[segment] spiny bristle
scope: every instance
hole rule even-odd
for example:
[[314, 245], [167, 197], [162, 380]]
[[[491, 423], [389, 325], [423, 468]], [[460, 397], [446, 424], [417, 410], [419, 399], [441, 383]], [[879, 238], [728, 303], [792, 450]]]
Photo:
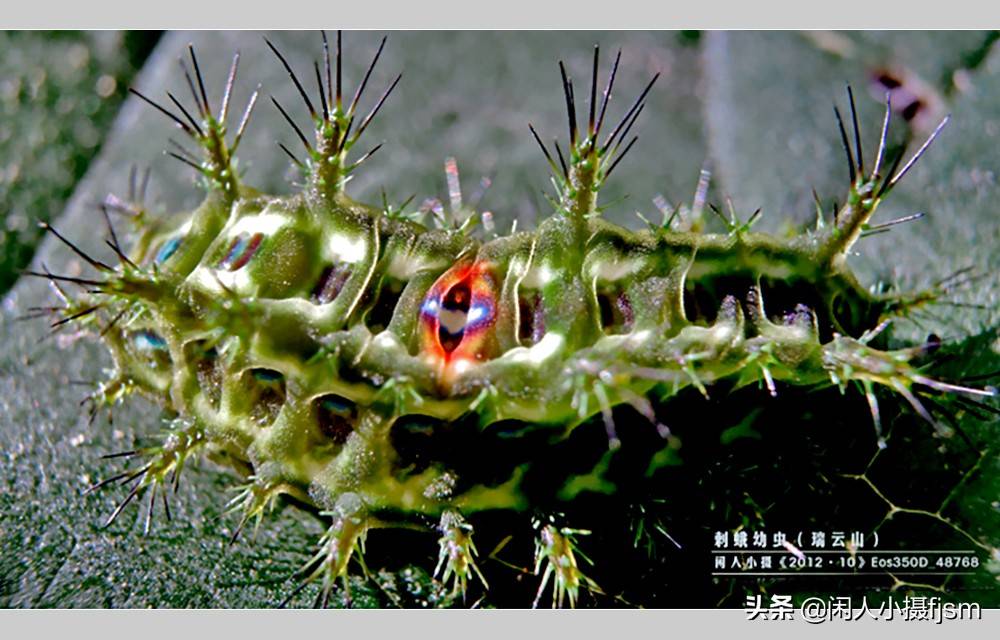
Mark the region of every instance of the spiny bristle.
[[722, 211], [713, 203], [708, 204], [710, 210], [718, 217], [727, 228], [731, 228], [732, 221], [724, 215]]
[[179, 57], [177, 61], [179, 66], [181, 69], [194, 102], [200, 115], [204, 115], [205, 111], [205, 108], [201, 101], [193, 81], [183, 57]]
[[138, 268], [127, 256], [124, 252], [121, 246], [116, 232], [106, 205], [101, 203], [100, 208], [111, 240], [106, 242], [112, 249], [121, 262], [134, 268]]
[[616, 56], [606, 88], [603, 94], [602, 102], [600, 112], [594, 130], [594, 139], [596, 143], [596, 137], [600, 134], [604, 120], [608, 104], [610, 100], [622, 53], [621, 49], [619, 49]]
[[861, 140], [861, 135], [852, 87], [848, 84], [847, 89], [852, 120], [855, 144], [857, 156], [857, 174], [863, 176], [864, 172], [863, 150]]
[[[351, 115], [355, 113], [358, 103], [381, 55], [387, 41], [387, 36], [383, 36], [379, 46], [360, 83], [351, 101], [351, 102], [346, 114]], [[338, 31], [338, 93], [340, 89], [340, 37]]]
[[906, 149], [904, 145], [899, 151], [892, 163], [886, 177], [875, 195], [876, 200], [882, 198], [888, 191], [891, 185], [891, 179], [902, 162]]
[[277, 57], [287, 72], [306, 106], [311, 118], [316, 119], [317, 115], [315, 109], [304, 88], [288, 62], [282, 54], [268, 38], [264, 37], [266, 44]]
[[351, 170], [359, 166], [373, 155], [383, 147], [384, 142], [378, 144], [367, 152], [361, 157], [350, 165]]
[[154, 512], [157, 487], [155, 483], [149, 486], [149, 500], [146, 517], [143, 529], [144, 535], [148, 535], [151, 529]]
[[95, 305], [61, 319], [51, 324], [50, 326], [52, 329], [73, 321], [89, 315], [102, 308], [101, 304]]
[[196, 171], [200, 174], [204, 175], [204, 168], [198, 164], [192, 161], [186, 157], [175, 152], [169, 151], [165, 151], [164, 153], [169, 156], [187, 165]]
[[39, 307], [30, 307], [27, 309], [28, 313], [17, 316], [13, 319], [18, 322], [34, 320], [41, 318], [54, 316], [58, 312], [66, 310], [66, 307], [56, 306], [47, 306]]
[[381, 108], [385, 102], [402, 78], [401, 72], [394, 80], [380, 97], [376, 104], [364, 119], [352, 138], [352, 143], [357, 141]]
[[[336, 65], [336, 99], [335, 106], [339, 109], [342, 105], [342, 31], [338, 29], [337, 34]], [[324, 47], [327, 52], [326, 58], [328, 64], [329, 58], [325, 32], [323, 34]], [[328, 87], [329, 85], [329, 65], [328, 67]], [[387, 38], [383, 37], [383, 46], [386, 39]], [[374, 61], [371, 66], [374, 67]]]
[[562, 82], [568, 117], [569, 137], [569, 145], [575, 146], [577, 139], [577, 129], [575, 99], [574, 100], [572, 80], [568, 78], [563, 62], [559, 60], [559, 66]]
[[259, 84], [252, 94], [242, 117], [232, 144], [232, 153], [235, 153], [238, 147], [250, 118], [258, 97], [261, 86]]
[[303, 170], [306, 169], [305, 165], [281, 142], [277, 142], [277, 144], [281, 149], [292, 161], [296, 166]]
[[274, 96], [270, 96], [272, 102], [287, 122], [292, 128], [303, 145], [311, 154], [313, 150], [312, 146], [302, 131], [277, 100]]
[[137, 496], [141, 486], [141, 479], [137, 479], [124, 499], [120, 502], [112, 513], [103, 524], [103, 528], [106, 528], [113, 524], [128, 505]]
[[125, 307], [114, 316], [109, 322], [102, 330], [99, 335], [100, 338], [102, 338], [112, 331], [121, 319], [128, 312], [128, 307]]
[[318, 62], [314, 61], [314, 71], [321, 103], [323, 118], [324, 121], [329, 121], [330, 117], [325, 90]]
[[[337, 97], [338, 101], [334, 103], [331, 73], [331, 61], [329, 47], [327, 37], [325, 30], [321, 30], [321, 35], [323, 44], [324, 60], [324, 65], [326, 80], [327, 97], [326, 102], [332, 106], [339, 107], [339, 100], [340, 96], [339, 85], [339, 68], [340, 58], [338, 49], [338, 86]], [[338, 30], [338, 41], [339, 43], [340, 33]]]
[[164, 510], [165, 516], [168, 522], [172, 520], [172, 517], [169, 505], [169, 501], [167, 497], [167, 492], [163, 490], [160, 494], [161, 500], [162, 505]]
[[553, 143], [557, 153], [559, 161], [564, 177], [568, 179], [569, 177], [569, 171], [559, 144], [558, 139], [554, 138]]
[[890, 172], [893, 176], [888, 182], [888, 188], [890, 189], [896, 185], [906, 174], [922, 156], [927, 150], [950, 120], [951, 116], [947, 114], [917, 151], [903, 167], [899, 172], [894, 175]]
[[653, 86], [660, 76], [658, 71], [651, 79], [629, 109], [616, 126], [608, 137], [601, 149], [602, 156], [614, 141], [623, 128], [629, 121], [635, 112], [642, 107], [647, 96]]
[[612, 154], [616, 153], [622, 143], [628, 136], [633, 126], [643, 111], [645, 106], [645, 102], [634, 113], [623, 131], [612, 149]]
[[83, 495], [87, 495], [125, 478], [129, 476], [132, 472], [126, 471], [104, 479], [84, 490]]
[[341, 136], [341, 141], [337, 149], [338, 154], [344, 151], [349, 142], [351, 132], [355, 119], [355, 118], [352, 114], [348, 120], [347, 124]]
[[199, 161], [196, 155], [172, 138], [168, 138], [168, 143], [181, 155], [188, 159], [192, 163], [197, 165]]
[[128, 450], [100, 456], [100, 459], [104, 460], [122, 458], [134, 457], [134, 456], [142, 454], [144, 450], [135, 449], [131, 450]]
[[871, 178], [873, 181], [878, 179], [886, 151], [888, 130], [891, 118], [891, 95], [888, 91], [885, 96], [886, 104], [885, 113], [881, 130], [875, 163], [872, 171]]
[[93, 267], [101, 271], [114, 271], [114, 269], [105, 263], [90, 256], [76, 245], [61, 234], [50, 224], [44, 221], [38, 224], [43, 229], [51, 233], [64, 244], [71, 249], [74, 253], [80, 257]]
[[287, 596], [282, 600], [278, 603], [277, 608], [282, 609], [286, 608], [289, 603], [300, 593], [311, 584], [307, 582], [302, 582]]
[[558, 168], [555, 163], [548, 150], [535, 129], [529, 121], [528, 125], [529, 129], [544, 155], [554, 173], [558, 173]]
[[225, 123], [228, 113], [232, 91], [234, 85], [240, 58], [239, 51], [234, 56], [226, 82], [218, 117], [219, 122]]
[[204, 83], [203, 78], [193, 45], [189, 43], [188, 50], [197, 80], [203, 107], [202, 113], [206, 117], [210, 116], [211, 110]]
[[862, 233], [861, 237], [865, 237], [876, 234], [889, 231], [891, 227], [908, 222], [922, 219], [927, 214], [920, 212], [898, 218], [882, 223], [867, 225], [866, 230]]
[[834, 110], [843, 147], [846, 153], [849, 171], [850, 181], [851, 186], [855, 184], [857, 177], [854, 158], [843, 120], [838, 107], [834, 105]]
[[48, 279], [52, 281], [65, 282], [86, 286], [91, 286], [98, 287], [105, 286], [107, 282], [69, 276], [52, 274], [47, 272], [43, 273], [30, 270], [27, 270], [22, 273], [33, 277], [39, 277]]
[[196, 131], [199, 137], [204, 137], [204, 133], [196, 121], [188, 112], [172, 93], [168, 91], [167, 94], [168, 98], [181, 112], [187, 119], [192, 128]]
[[135, 89], [130, 87], [128, 91], [156, 109], [172, 120], [175, 124], [189, 135], [195, 138], [196, 134], [191, 127], [176, 115]]
[[588, 129], [588, 136], [594, 135], [595, 123], [596, 99], [596, 94], [598, 79], [599, 53], [599, 45], [595, 45], [592, 68], [592, 77], [591, 90], [589, 104]]
[[605, 177], [609, 177], [613, 171], [632, 148], [639, 138], [637, 134], [631, 140], [625, 148], [613, 161], [605, 173]]
[[[971, 266], [967, 266], [958, 269], [952, 273], [938, 280], [934, 284], [934, 288], [937, 288], [954, 285], [955, 282], [965, 276], [970, 275], [974, 271], [975, 267]], [[980, 277], [985, 274], [980, 274]]]

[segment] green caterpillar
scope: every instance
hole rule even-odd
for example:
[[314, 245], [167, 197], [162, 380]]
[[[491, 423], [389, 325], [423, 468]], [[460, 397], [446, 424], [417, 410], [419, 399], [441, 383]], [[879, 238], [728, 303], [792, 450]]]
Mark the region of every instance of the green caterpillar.
[[[233, 160], [258, 95], [254, 93], [233, 134], [227, 129], [229, 102], [238, 64], [234, 61], [220, 106], [210, 104], [194, 51], [190, 50], [192, 111], [170, 94], [171, 107], [135, 93], [164, 113], [203, 150], [200, 157], [182, 150], [174, 155], [198, 171], [208, 191], [203, 204], [164, 223], [152, 222], [138, 201], [110, 199], [105, 207], [129, 213], [138, 224], [138, 241], [126, 251], [107, 218], [115, 266], [89, 256], [62, 237], [100, 275], [93, 278], [37, 273], [57, 284], [81, 285], [84, 293], [66, 293], [62, 319], [94, 327], [111, 349], [117, 373], [93, 394], [94, 411], [137, 391], [154, 396], [175, 419], [175, 430], [161, 446], [134, 452], [144, 462], [95, 486], [121, 481], [131, 486], [111, 520], [144, 491], [153, 507], [192, 456], [208, 455], [235, 468], [248, 480], [234, 506], [242, 515], [239, 527], [260, 520], [281, 495], [322, 512], [330, 525], [306, 574], [327, 598], [370, 530], [397, 527], [437, 529], [440, 551], [437, 574], [460, 594], [481, 580], [470, 520], [478, 512], [546, 510], [531, 482], [540, 458], [513, 458], [489, 473], [458, 473], [461, 463], [440, 450], [420, 451], [409, 445], [412, 434], [488, 447], [512, 439], [555, 450], [582, 429], [599, 423], [611, 452], [621, 445], [614, 412], [629, 407], [668, 448], [672, 437], [658, 408], [689, 388], [761, 386], [774, 396], [780, 386], [813, 387], [858, 383], [880, 429], [875, 387], [890, 388], [943, 433], [949, 428], [935, 419], [917, 396], [922, 391], [992, 394], [926, 377], [913, 363], [927, 347], [888, 351], [871, 346], [888, 319], [934, 298], [936, 291], [890, 296], [871, 295], [852, 274], [845, 259], [881, 202], [935, 139], [944, 121], [912, 157], [887, 158], [888, 105], [873, 166], [867, 171], [852, 98], [853, 144], [840, 122], [851, 171], [848, 197], [831, 222], [818, 214], [816, 229], [789, 240], [751, 231], [757, 216], [724, 215], [727, 233], [702, 233], [699, 216], [702, 188], [693, 207], [664, 210], [664, 220], [636, 233], [602, 220], [598, 194], [637, 138], [631, 137], [656, 75], [613, 126], [607, 116], [618, 59], [600, 96], [596, 48], [585, 127], [578, 125], [573, 81], [561, 70], [569, 121], [569, 146], [551, 150], [531, 128], [555, 179], [554, 212], [535, 229], [498, 237], [487, 214], [456, 212], [429, 229], [406, 207], [373, 207], [354, 202], [344, 191], [349, 177], [378, 147], [358, 156], [354, 147], [400, 79], [393, 81], [365, 116], [357, 107], [381, 48], [351, 101], [342, 99], [339, 35], [334, 58], [324, 37], [325, 64], [314, 68], [319, 93], [308, 91], [276, 48], [316, 127], [310, 139], [276, 101], [305, 149], [305, 160], [283, 147], [306, 177], [303, 192], [287, 197], [265, 195], [240, 181]], [[582, 590], [599, 590], [577, 560], [579, 531], [541, 516], [535, 544], [539, 599], [551, 585], [553, 604], [575, 604]], [[570, 478], [560, 478], [547, 491], [566, 497]]]

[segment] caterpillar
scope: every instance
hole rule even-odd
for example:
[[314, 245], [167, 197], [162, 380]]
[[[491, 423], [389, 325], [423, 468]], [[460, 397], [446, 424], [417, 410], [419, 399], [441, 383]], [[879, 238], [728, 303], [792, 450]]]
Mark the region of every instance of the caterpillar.
[[[930, 377], [917, 365], [936, 343], [892, 350], [877, 347], [889, 320], [937, 297], [939, 290], [874, 295], [853, 276], [846, 257], [861, 235], [880, 228], [871, 221], [877, 207], [929, 148], [944, 121], [913, 154], [891, 153], [887, 141], [892, 109], [887, 106], [872, 164], [866, 167], [853, 94], [849, 93], [849, 121], [837, 116], [851, 174], [846, 201], [831, 219], [819, 211], [816, 228], [790, 239], [752, 231], [760, 213], [705, 211], [707, 177], [690, 207], [663, 207], [663, 220], [635, 232], [605, 221], [599, 193], [638, 139], [632, 134], [656, 81], [655, 75], [615, 120], [608, 111], [620, 58], [615, 58], [602, 91], [597, 48], [582, 126], [572, 79], [560, 66], [569, 144], [548, 146], [534, 127], [528, 128], [553, 176], [552, 213], [534, 229], [499, 235], [489, 214], [466, 211], [455, 197], [452, 207], [365, 206], [346, 195], [347, 182], [380, 147], [355, 147], [400, 80], [389, 82], [367, 113], [357, 109], [382, 46], [351, 98], [344, 100], [339, 33], [334, 44], [323, 38], [323, 63], [314, 65], [316, 90], [309, 90], [279, 49], [267, 42], [297, 91], [315, 131], [302, 131], [284, 104], [274, 101], [303, 151], [282, 147], [306, 182], [296, 196], [269, 196], [242, 182], [234, 160], [257, 100], [255, 92], [240, 119], [228, 118], [238, 64], [235, 58], [219, 103], [211, 103], [193, 48], [187, 55], [191, 103], [168, 94], [169, 105], [135, 90], [201, 149], [169, 151], [198, 174], [208, 194], [199, 207], [162, 222], [152, 219], [137, 197], [107, 199], [102, 212], [114, 262], [91, 256], [50, 226], [45, 227], [98, 274], [91, 277], [35, 271], [63, 296], [56, 320], [98, 333], [115, 359], [116, 373], [91, 396], [93, 411], [138, 392], [154, 397], [172, 419], [172, 431], [160, 445], [122, 453], [141, 461], [93, 486], [129, 486], [111, 521], [141, 494], [149, 499], [147, 522], [190, 460], [204, 455], [231, 466], [245, 479], [237, 499], [237, 535], [283, 499], [320, 513], [328, 527], [304, 573], [303, 585], [318, 584], [317, 602], [324, 603], [348, 576], [369, 532], [421, 528], [439, 540], [435, 573], [455, 595], [489, 590], [475, 539], [492, 513], [529, 513], [535, 519], [533, 604], [575, 605], [583, 593], [601, 593], [580, 552], [588, 533], [561, 513], [583, 492], [608, 492], [605, 471], [640, 425], [650, 449], [634, 475], [646, 478], [672, 462], [677, 439], [669, 427], [672, 402], [689, 393], [713, 397], [723, 389], [749, 389], [771, 398], [789, 388], [857, 387], [868, 405], [876, 432], [881, 431], [880, 389], [897, 395], [943, 437], [950, 428], [927, 409], [927, 395], [990, 395], [994, 392]], [[571, 471], [558, 458], [597, 433], [602, 455]], [[117, 211], [136, 223], [133, 247], [122, 246], [110, 216]], [[702, 214], [719, 215], [725, 231], [704, 233]], [[458, 194], [457, 168], [448, 163], [449, 191]]]

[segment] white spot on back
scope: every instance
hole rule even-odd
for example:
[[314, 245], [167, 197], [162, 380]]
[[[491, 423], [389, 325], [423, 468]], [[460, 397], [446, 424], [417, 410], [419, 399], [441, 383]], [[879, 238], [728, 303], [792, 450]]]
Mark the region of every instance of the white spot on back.
[[503, 357], [508, 358], [515, 362], [525, 362], [537, 366], [553, 356], [560, 351], [564, 343], [564, 339], [562, 335], [552, 332], [548, 332], [538, 343], [529, 348], [519, 347], [510, 350]]
[[243, 217], [234, 223], [227, 233], [227, 237], [235, 237], [243, 233], [251, 234], [260, 233], [268, 237], [272, 235], [289, 222], [287, 216], [281, 214], [271, 213], [263, 213], [256, 215]]
[[603, 260], [592, 265], [590, 269], [592, 275], [600, 279], [610, 281], [616, 281], [630, 274], [638, 269], [642, 265], [638, 260]]
[[554, 276], [553, 271], [546, 265], [541, 265], [536, 268], [530, 269], [525, 275], [521, 283], [523, 287], [534, 289], [541, 288], [550, 282]]
[[451, 372], [455, 375], [459, 375], [469, 370], [473, 366], [474, 362], [468, 359], [461, 358], [455, 360], [450, 364]]
[[640, 343], [645, 342], [652, 334], [651, 330], [645, 329], [646, 330], [641, 330], [629, 336], [629, 342]]
[[211, 291], [222, 292], [220, 284], [232, 290], [242, 293], [249, 291], [251, 282], [248, 271], [244, 269], [233, 271], [204, 267], [195, 270], [190, 277], [203, 288]]
[[399, 342], [395, 335], [389, 331], [382, 331], [373, 338], [373, 344], [378, 347], [384, 349], [399, 347]]
[[331, 258], [347, 263], [356, 263], [361, 261], [365, 257], [366, 249], [366, 241], [362, 238], [352, 238], [346, 235], [340, 234], [335, 234], [330, 236], [327, 247]]

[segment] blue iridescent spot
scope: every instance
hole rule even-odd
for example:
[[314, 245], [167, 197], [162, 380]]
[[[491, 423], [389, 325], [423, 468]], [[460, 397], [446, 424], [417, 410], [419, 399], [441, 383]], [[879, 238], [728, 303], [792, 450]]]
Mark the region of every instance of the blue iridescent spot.
[[264, 369], [253, 369], [252, 373], [255, 379], [262, 382], [277, 382], [283, 380], [283, 375], [279, 372], [269, 369]]
[[322, 433], [333, 442], [340, 445], [344, 444], [353, 431], [353, 425], [356, 419], [356, 405], [346, 398], [333, 394], [329, 394], [316, 399], [316, 411], [317, 425]]
[[156, 255], [154, 260], [156, 264], [161, 264], [173, 256], [181, 244], [182, 238], [181, 236], [177, 236], [166, 241], [160, 248]]
[[167, 345], [164, 339], [153, 331], [143, 330], [135, 333], [133, 339], [135, 347], [141, 351], [150, 351], [167, 350]]
[[474, 328], [485, 321], [490, 321], [492, 314], [492, 310], [490, 305], [484, 301], [478, 301], [470, 307], [467, 317], [466, 324], [466, 328]]
[[353, 411], [353, 403], [346, 399], [335, 395], [328, 395], [321, 398], [320, 403], [322, 409], [331, 413], [342, 416], [350, 416]]
[[421, 312], [425, 315], [432, 317], [437, 317], [439, 309], [439, 304], [437, 299], [433, 297], [427, 297], [421, 307]]

